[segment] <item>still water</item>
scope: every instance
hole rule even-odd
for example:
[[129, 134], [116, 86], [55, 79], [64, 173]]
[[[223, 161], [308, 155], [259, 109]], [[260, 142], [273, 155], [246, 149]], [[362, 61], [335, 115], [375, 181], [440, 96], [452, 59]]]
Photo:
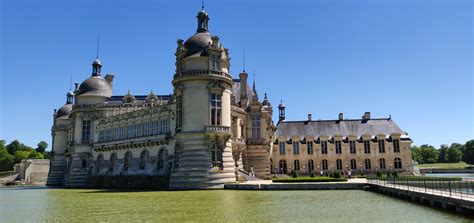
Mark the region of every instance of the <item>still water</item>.
[[162, 192], [108, 191], [80, 189], [17, 188], [0, 188], [0, 222], [154, 222], [181, 222], [186, 221], [209, 222], [431, 222], [474, 222], [465, 217], [371, 192], [359, 190], [329, 191], [232, 191], [228, 190], [206, 191], [166, 191]]
[[425, 176], [434, 177], [460, 177], [464, 179], [474, 180], [474, 173], [426, 173]]

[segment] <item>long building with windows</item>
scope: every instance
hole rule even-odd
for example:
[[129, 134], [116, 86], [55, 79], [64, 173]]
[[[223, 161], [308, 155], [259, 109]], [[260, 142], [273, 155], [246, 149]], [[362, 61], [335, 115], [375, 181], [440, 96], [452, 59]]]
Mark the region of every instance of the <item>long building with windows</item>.
[[279, 107], [279, 120], [275, 134], [272, 153], [270, 162], [272, 173], [277, 174], [286, 174], [295, 171], [301, 174], [326, 174], [338, 172], [344, 174], [373, 174], [377, 172], [413, 172], [412, 158], [410, 149], [412, 141], [405, 132], [401, 130], [391, 117], [387, 118], [371, 118], [370, 112], [366, 112], [361, 119], [344, 119], [342, 112], [336, 120], [313, 120], [310, 113], [307, 119], [302, 121], [285, 121], [285, 105], [281, 103]]
[[260, 100], [254, 80], [251, 88], [248, 83], [248, 74], [244, 71], [235, 76], [230, 73], [230, 55], [218, 36], [211, 35], [209, 31], [209, 17], [204, 8], [197, 13], [197, 32], [186, 40], [178, 39], [175, 55], [175, 69], [172, 82], [173, 91], [167, 94], [156, 94], [152, 91], [146, 95], [135, 95], [130, 91], [122, 95], [113, 95], [114, 74], [102, 75], [102, 62], [98, 57], [93, 61], [91, 75], [80, 84], [76, 82], [74, 90], [67, 93], [66, 104], [54, 111], [52, 131], [52, 165], [48, 176], [47, 185], [71, 187], [106, 187], [194, 189], [222, 188], [225, 183], [238, 181], [251, 172], [258, 178], [270, 178], [273, 172], [287, 173], [294, 170], [306, 173], [317, 170], [331, 171], [347, 169], [373, 171], [378, 168], [385, 169], [409, 170], [411, 159], [409, 149], [410, 141], [391, 119], [380, 119], [346, 120], [289, 122], [284, 120], [284, 105], [279, 106], [279, 121], [277, 127], [272, 120], [273, 108], [266, 94]]

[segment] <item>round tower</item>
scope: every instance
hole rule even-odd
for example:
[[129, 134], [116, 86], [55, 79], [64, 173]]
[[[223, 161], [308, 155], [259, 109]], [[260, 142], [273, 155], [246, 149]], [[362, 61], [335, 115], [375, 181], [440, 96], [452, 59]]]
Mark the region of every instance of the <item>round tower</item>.
[[176, 188], [210, 188], [223, 186], [223, 182], [235, 181], [231, 149], [229, 139], [231, 135], [231, 97], [232, 77], [229, 73], [230, 61], [228, 50], [222, 46], [219, 37], [211, 35], [208, 29], [209, 15], [203, 8], [197, 15], [197, 32], [185, 41], [177, 40], [176, 61], [176, 72], [173, 79], [174, 93], [176, 100], [176, 131], [175, 166], [170, 186]]

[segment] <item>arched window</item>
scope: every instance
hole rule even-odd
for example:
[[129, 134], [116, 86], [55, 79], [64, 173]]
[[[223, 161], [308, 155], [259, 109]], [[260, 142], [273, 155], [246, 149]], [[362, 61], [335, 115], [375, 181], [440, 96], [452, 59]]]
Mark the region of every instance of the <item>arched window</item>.
[[365, 164], [364, 166], [366, 170], [370, 170], [371, 168], [371, 163], [370, 159], [365, 159], [364, 165]]
[[116, 163], [117, 158], [117, 154], [115, 152], [111, 154], [109, 162], [109, 171], [113, 171]]
[[143, 150], [140, 155], [140, 162], [139, 169], [145, 169], [146, 164], [148, 160], [149, 154], [147, 150]]
[[336, 169], [338, 170], [342, 170], [342, 160], [341, 159], [337, 159], [336, 162]]
[[386, 169], [386, 163], [384, 158], [381, 158], [379, 161], [379, 168], [382, 169]]
[[323, 159], [322, 162], [322, 170], [328, 170], [328, 161], [325, 159]]
[[350, 164], [351, 162], [351, 169], [353, 170], [357, 169], [357, 163], [355, 159], [351, 159]]
[[103, 160], [104, 160], [103, 155], [101, 152], [97, 157], [96, 162], [96, 171], [99, 172], [102, 166]]
[[124, 159], [123, 170], [126, 170], [124, 171], [128, 170], [129, 166], [130, 166], [130, 162], [133, 157], [132, 153], [131, 151], [127, 151], [125, 154]]
[[216, 143], [211, 146], [212, 168], [213, 167], [218, 167], [221, 171], [223, 168], [223, 162], [222, 149], [221, 149], [219, 144], [217, 143]]
[[308, 168], [308, 171], [312, 172], [313, 170], [314, 172], [314, 162], [311, 158], [309, 161], [308, 159], [308, 166], [307, 164]]
[[402, 167], [402, 163], [401, 159], [397, 157], [397, 158], [394, 159], [394, 168], [397, 169], [401, 169]]
[[279, 163], [279, 168], [280, 174], [286, 174], [287, 172], [287, 165], [286, 160], [280, 160]]
[[299, 160], [294, 160], [294, 170], [300, 170], [300, 167]]
[[86, 168], [87, 170], [87, 158], [85, 156], [81, 156], [80, 160], [81, 158], [81, 169], [85, 170]]
[[163, 168], [164, 164], [164, 151], [165, 151], [164, 149], [160, 149], [158, 153], [157, 160], [157, 168], [159, 169]]

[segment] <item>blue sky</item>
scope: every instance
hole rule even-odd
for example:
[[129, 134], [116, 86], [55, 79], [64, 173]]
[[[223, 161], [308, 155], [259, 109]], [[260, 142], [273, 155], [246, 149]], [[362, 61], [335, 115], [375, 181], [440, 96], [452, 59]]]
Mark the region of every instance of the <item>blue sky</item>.
[[[364, 1], [313, 0], [299, 1], [235, 1], [206, 0], [206, 8], [211, 18], [209, 24], [211, 33], [220, 37], [225, 47], [229, 48], [232, 59], [231, 73], [236, 77], [242, 69], [242, 48], [246, 53], [246, 67], [250, 74], [255, 70], [258, 92], [261, 98], [266, 91], [274, 107], [274, 121], [277, 115], [276, 107], [281, 98], [287, 106], [287, 120], [302, 120], [311, 112], [314, 119], [336, 119], [339, 112], [343, 112], [346, 118], [360, 118], [365, 111], [372, 111], [372, 117], [391, 117], [408, 133], [416, 145], [429, 144], [437, 146], [454, 142], [462, 143], [474, 138], [473, 43], [473, 1], [370, 0]], [[115, 73], [114, 94], [122, 95], [129, 89], [135, 94], [146, 94], [152, 89], [159, 94], [172, 93], [171, 81], [174, 69], [174, 55], [177, 38], [186, 39], [196, 31], [196, 15], [200, 7], [200, 0], [157, 1], [147, 0], [128, 1], [122, 0], [97, 1], [89, 0], [72, 1], [2, 0], [1, 8], [0, 138], [9, 141], [16, 139], [33, 146], [42, 139], [51, 143], [52, 110], [65, 103], [71, 75], [74, 81], [82, 82], [91, 74], [91, 61], [95, 58], [97, 35], [100, 34], [100, 57], [103, 63], [103, 73]]]

